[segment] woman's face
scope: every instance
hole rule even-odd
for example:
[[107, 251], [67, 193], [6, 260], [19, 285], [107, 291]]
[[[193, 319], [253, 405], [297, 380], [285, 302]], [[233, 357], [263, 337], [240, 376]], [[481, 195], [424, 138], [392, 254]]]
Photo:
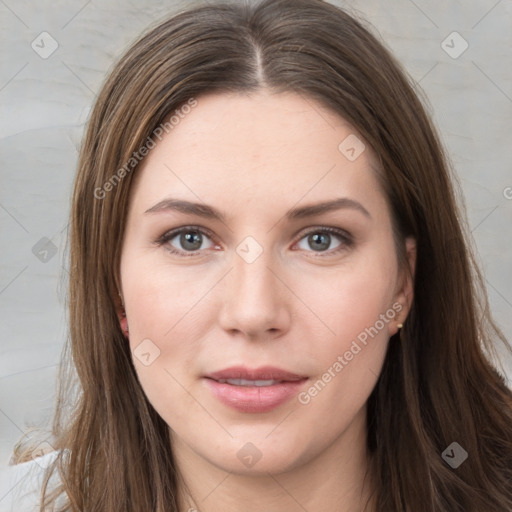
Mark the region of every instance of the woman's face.
[[[398, 266], [389, 209], [376, 177], [375, 159], [347, 123], [312, 100], [290, 93], [275, 95], [263, 92], [254, 95], [216, 94], [199, 97], [196, 105], [149, 153], [138, 173], [132, 192], [121, 262], [122, 291], [129, 327], [129, 341], [140, 382], [150, 402], [169, 426], [175, 448], [232, 473], [277, 473], [305, 465], [327, 451], [338, 453], [361, 437], [365, 423], [365, 404], [379, 376], [389, 338], [406, 317], [411, 299], [412, 282]], [[412, 242], [406, 244], [411, 264], [415, 262]]]

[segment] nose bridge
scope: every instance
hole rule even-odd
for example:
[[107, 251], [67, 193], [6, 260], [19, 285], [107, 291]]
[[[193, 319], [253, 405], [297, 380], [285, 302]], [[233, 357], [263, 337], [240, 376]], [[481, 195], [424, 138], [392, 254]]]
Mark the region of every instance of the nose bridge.
[[[223, 302], [223, 310], [221, 316], [221, 322], [223, 327], [228, 330], [238, 330], [253, 336], [271, 329], [283, 330], [286, 326], [287, 306], [277, 280], [272, 269], [275, 265], [273, 261], [271, 250], [261, 250], [259, 254], [255, 256], [254, 247], [249, 247], [249, 251], [240, 253], [238, 249], [234, 257], [232, 270], [229, 274], [226, 284], [226, 298]], [[246, 256], [252, 251], [251, 258]], [[241, 244], [242, 249], [248, 249]]]
[[252, 303], [259, 303], [261, 309], [277, 298], [276, 280], [271, 270], [272, 264], [271, 250], [264, 251], [253, 260], [246, 260], [244, 257], [237, 254], [234, 260], [234, 267], [232, 273], [232, 278], [234, 289], [239, 301], [245, 303], [245, 308]]

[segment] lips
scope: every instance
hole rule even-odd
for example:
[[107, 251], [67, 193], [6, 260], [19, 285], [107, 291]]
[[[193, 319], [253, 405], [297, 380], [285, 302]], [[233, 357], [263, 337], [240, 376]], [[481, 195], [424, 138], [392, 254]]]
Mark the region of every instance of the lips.
[[241, 366], [237, 366], [218, 371], [207, 375], [207, 377], [216, 380], [242, 379], [246, 380], [255, 381], [259, 380], [262, 381], [268, 380], [281, 381], [291, 381], [291, 382], [307, 378], [275, 367], [268, 366], [257, 369], [251, 369]]
[[275, 367], [264, 367], [253, 369], [237, 366], [214, 372], [205, 376], [205, 383], [216, 398], [222, 403], [241, 412], [250, 413], [259, 413], [271, 411], [289, 400], [298, 393], [306, 381], [307, 377], [289, 372]]

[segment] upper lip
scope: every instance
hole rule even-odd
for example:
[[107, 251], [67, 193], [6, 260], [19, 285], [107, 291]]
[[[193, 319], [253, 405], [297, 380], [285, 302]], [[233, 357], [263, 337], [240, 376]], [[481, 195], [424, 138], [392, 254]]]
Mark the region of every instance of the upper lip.
[[305, 379], [307, 377], [292, 373], [276, 367], [268, 366], [253, 369], [242, 366], [234, 366], [208, 374], [204, 377], [216, 380], [238, 379], [251, 380], [264, 380], [287, 381], [296, 381]]

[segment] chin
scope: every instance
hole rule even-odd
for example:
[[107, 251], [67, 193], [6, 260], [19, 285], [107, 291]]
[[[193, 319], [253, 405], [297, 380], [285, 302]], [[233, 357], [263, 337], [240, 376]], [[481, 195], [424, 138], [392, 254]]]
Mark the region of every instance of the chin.
[[[304, 445], [304, 439], [294, 441], [294, 435], [282, 436], [287, 438], [285, 443], [282, 439], [277, 438], [272, 440], [264, 437], [268, 435], [268, 429], [265, 429], [265, 433], [259, 436], [251, 435], [236, 435], [227, 445], [217, 445], [215, 450], [209, 449], [208, 452], [203, 452], [203, 457], [215, 466], [224, 471], [239, 475], [252, 476], [266, 476], [270, 473], [275, 474], [285, 473], [295, 469], [305, 463], [310, 457], [308, 447]], [[200, 449], [196, 452], [201, 454]]]

